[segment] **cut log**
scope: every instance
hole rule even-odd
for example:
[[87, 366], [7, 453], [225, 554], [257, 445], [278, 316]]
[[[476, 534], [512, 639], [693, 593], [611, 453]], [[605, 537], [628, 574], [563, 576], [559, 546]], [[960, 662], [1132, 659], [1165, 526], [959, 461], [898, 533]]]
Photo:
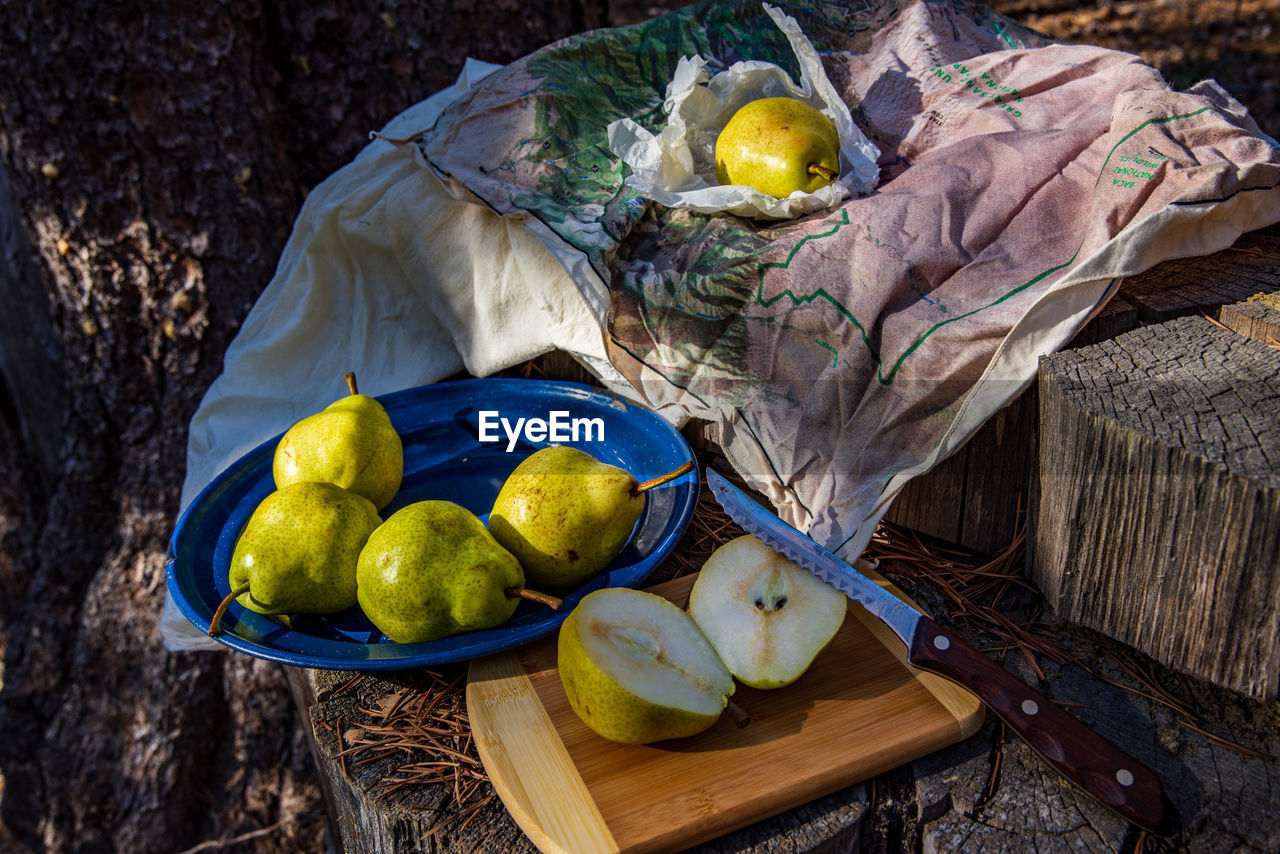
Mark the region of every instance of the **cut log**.
[[1262, 290], [1268, 291], [1280, 288], [1280, 230], [1274, 226], [1243, 234], [1232, 247], [1210, 256], [1171, 260], [1144, 274], [1123, 280], [1120, 293], [1138, 309], [1139, 318], [1143, 324], [1161, 323], [1176, 317], [1201, 313], [1212, 314], [1219, 306], [1245, 300]]
[[1171, 667], [1255, 697], [1274, 698], [1280, 685], [1280, 414], [1280, 353], [1201, 317], [1188, 317], [1142, 328], [1097, 345], [1046, 357], [1041, 363], [1038, 503], [1035, 511], [1031, 575], [1058, 614], [1134, 646]]
[[[963, 449], [938, 463], [926, 473], [909, 481], [894, 501], [885, 517], [886, 521], [950, 543], [970, 545], [962, 535], [961, 526], [966, 474], [967, 452]], [[992, 498], [992, 503], [998, 507], [1003, 503]]]
[[1253, 295], [1246, 301], [1223, 306], [1219, 309], [1217, 319], [1224, 325], [1242, 335], [1273, 347], [1280, 347], [1280, 290], [1270, 293], [1262, 293]]
[[[290, 687], [311, 725], [312, 746], [323, 780], [336, 843], [343, 854], [402, 854], [495, 851], [530, 854], [538, 850], [519, 827], [478, 770], [456, 788], [449, 772], [434, 782], [425, 770], [439, 763], [478, 761], [464, 718], [457, 718], [456, 704], [462, 703], [463, 684], [446, 685], [425, 670], [373, 674], [287, 668]], [[814, 801], [730, 833], [694, 851], [751, 854], [780, 851], [811, 852], [848, 848], [855, 845], [866, 810], [866, 786], [859, 785], [838, 790]], [[424, 736], [414, 720], [420, 709], [439, 716], [431, 739]], [[452, 744], [437, 734], [440, 729], [461, 734], [461, 753], [447, 754]]]

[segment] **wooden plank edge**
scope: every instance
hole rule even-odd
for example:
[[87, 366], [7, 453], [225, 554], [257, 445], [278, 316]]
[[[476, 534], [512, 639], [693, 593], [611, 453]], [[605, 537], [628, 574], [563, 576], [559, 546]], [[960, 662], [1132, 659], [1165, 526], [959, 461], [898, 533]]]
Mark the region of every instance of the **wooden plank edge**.
[[[470, 663], [466, 693], [468, 709], [477, 750], [496, 791], [513, 818], [537, 848], [547, 854], [590, 854], [619, 851], [618, 845], [517, 657], [508, 651], [475, 659]], [[528, 733], [528, 740], [516, 754], [506, 744], [490, 737], [487, 728], [475, 725], [487, 715], [494, 717], [500, 731]]]
[[[905, 644], [881, 621], [851, 599], [851, 611], [956, 720], [960, 740], [968, 738], [981, 728], [985, 715], [985, 706], [979, 698], [960, 686], [939, 676], [917, 669], [908, 662], [908, 650]], [[856, 568], [883, 588], [918, 610], [924, 612], [922, 608], [894, 584], [874, 570], [870, 562], [860, 558], [855, 563]]]

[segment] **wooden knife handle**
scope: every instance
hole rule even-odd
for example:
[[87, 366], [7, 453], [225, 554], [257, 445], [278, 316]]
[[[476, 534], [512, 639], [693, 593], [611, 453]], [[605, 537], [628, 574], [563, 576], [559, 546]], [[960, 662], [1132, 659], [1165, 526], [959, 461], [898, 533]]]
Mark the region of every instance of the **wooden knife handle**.
[[1158, 779], [1151, 771], [1084, 724], [927, 617], [921, 617], [907, 658], [912, 665], [950, 680], [971, 691], [1067, 779], [1124, 818], [1147, 830], [1159, 831], [1163, 810], [1163, 792]]

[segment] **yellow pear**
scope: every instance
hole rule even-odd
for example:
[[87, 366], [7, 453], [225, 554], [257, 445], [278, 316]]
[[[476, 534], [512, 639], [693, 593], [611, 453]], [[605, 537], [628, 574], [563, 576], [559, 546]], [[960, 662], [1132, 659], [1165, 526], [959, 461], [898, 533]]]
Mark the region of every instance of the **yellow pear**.
[[356, 572], [358, 602], [370, 621], [390, 639], [399, 643], [416, 643], [501, 625], [513, 616], [520, 598], [534, 599], [557, 609], [561, 601], [524, 589], [524, 575], [517, 559], [495, 541], [481, 520], [463, 506], [444, 500], [423, 500], [398, 510], [372, 533], [359, 556]]
[[232, 592], [223, 600], [212, 619], [208, 634], [218, 636], [221, 617], [233, 598], [245, 607], [264, 614], [335, 613], [356, 604], [356, 562], [369, 536], [382, 522], [370, 500], [326, 482], [299, 482], [271, 492], [257, 506], [236, 541], [228, 574]]
[[638, 483], [628, 471], [602, 462], [583, 450], [565, 446], [548, 446], [533, 453], [517, 466], [501, 487], [490, 514], [488, 527], [496, 539], [519, 559], [532, 587], [563, 591], [577, 587], [609, 565], [627, 543], [645, 506], [645, 491], [690, 471], [691, 463], [645, 483]]
[[403, 476], [403, 448], [401, 440], [382, 405], [372, 397], [359, 393], [353, 372], [344, 376], [350, 392], [321, 411], [299, 421], [286, 432], [278, 444], [273, 460], [273, 475], [278, 489], [296, 482], [313, 481], [328, 482], [366, 497], [380, 510], [397, 495]]
[[772, 196], [785, 199], [798, 190], [810, 194], [838, 178], [840, 147], [838, 132], [830, 119], [816, 108], [803, 101], [787, 97], [770, 97], [749, 102], [735, 113], [717, 137], [715, 156], [718, 180], [722, 184], [745, 185]]

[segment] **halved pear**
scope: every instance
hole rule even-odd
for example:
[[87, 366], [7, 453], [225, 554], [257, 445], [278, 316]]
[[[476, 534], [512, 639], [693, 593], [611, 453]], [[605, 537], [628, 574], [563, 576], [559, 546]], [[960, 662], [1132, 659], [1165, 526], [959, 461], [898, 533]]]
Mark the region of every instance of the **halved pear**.
[[720, 546], [705, 562], [690, 594], [689, 613], [731, 673], [744, 684], [754, 688], [774, 688], [788, 685], [799, 678], [837, 634], [846, 615], [847, 596], [751, 535], [743, 535]]
[[735, 686], [729, 672], [691, 618], [677, 606], [655, 594], [628, 588], [605, 588], [586, 595], [561, 626], [558, 643], [558, 671], [571, 707], [587, 726], [608, 740], [640, 744], [695, 735], [711, 727], [722, 713]]

